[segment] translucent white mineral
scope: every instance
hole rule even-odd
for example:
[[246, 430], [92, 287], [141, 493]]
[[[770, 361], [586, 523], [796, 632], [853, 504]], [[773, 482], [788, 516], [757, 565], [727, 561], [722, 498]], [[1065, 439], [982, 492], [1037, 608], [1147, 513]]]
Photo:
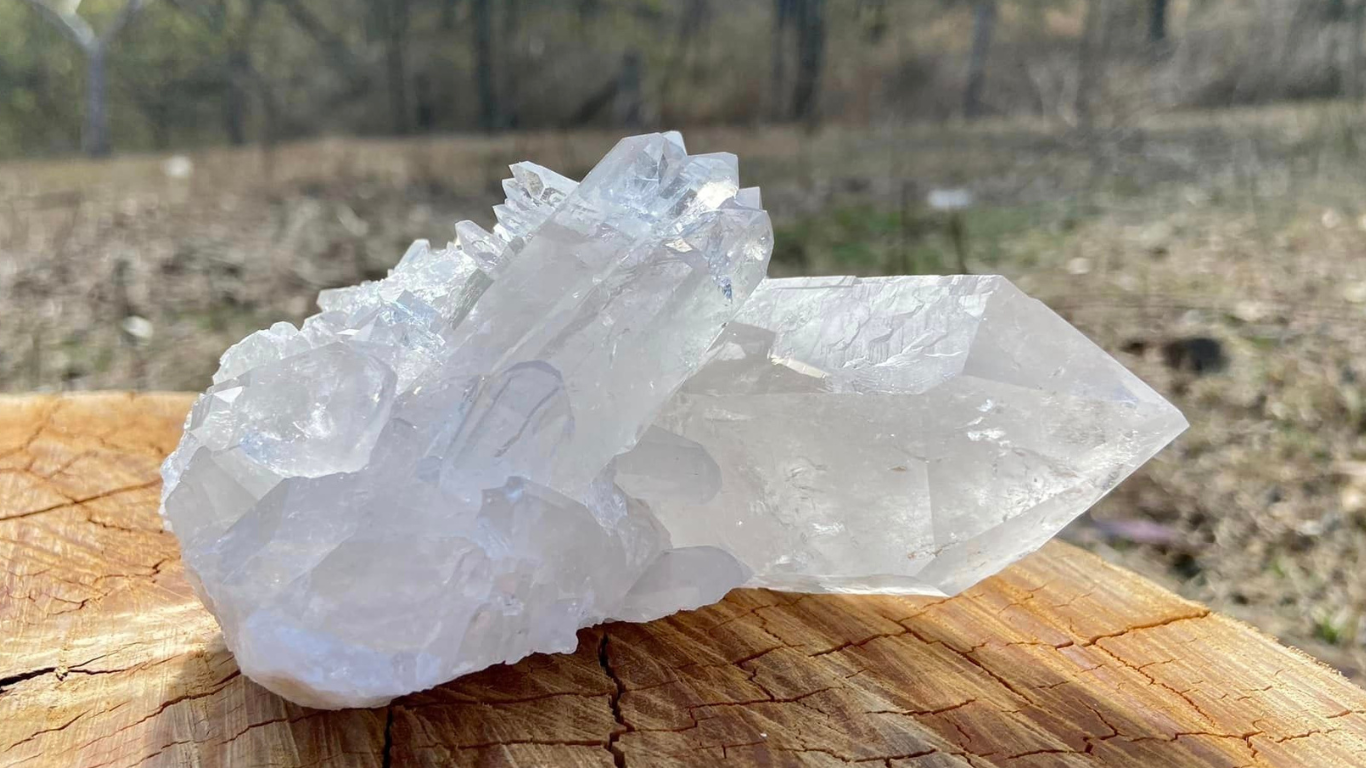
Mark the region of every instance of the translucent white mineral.
[[741, 584], [790, 590], [951, 594], [1032, 551], [1180, 432], [1186, 423], [1175, 409], [1050, 311], [997, 277], [763, 279], [773, 238], [756, 190], [740, 189], [734, 155], [688, 155], [677, 133], [623, 139], [580, 184], [528, 162], [515, 165], [492, 233], [462, 221], [455, 243], [439, 250], [417, 241], [385, 280], [320, 293], [320, 312], [298, 328], [283, 322], [247, 337], [224, 355], [213, 385], [192, 408], [181, 444], [164, 465], [163, 516], [180, 540], [188, 572], [246, 675], [289, 699], [315, 707], [371, 706], [531, 652], [573, 650], [577, 629], [610, 619], [643, 621], [712, 602]]

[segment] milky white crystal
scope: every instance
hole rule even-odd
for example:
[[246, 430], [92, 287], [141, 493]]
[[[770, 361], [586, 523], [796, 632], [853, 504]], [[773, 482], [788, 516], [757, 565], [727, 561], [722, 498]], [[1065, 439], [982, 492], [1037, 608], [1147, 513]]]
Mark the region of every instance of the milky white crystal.
[[318, 707], [371, 706], [534, 651], [572, 651], [577, 629], [610, 619], [644, 621], [712, 602], [740, 584], [788, 590], [952, 594], [1033, 550], [1180, 432], [1186, 424], [1175, 409], [1050, 311], [998, 277], [821, 278], [764, 280], [773, 235], [756, 190], [740, 189], [734, 155], [688, 155], [677, 133], [623, 139], [580, 184], [531, 163], [515, 164], [492, 233], [462, 221], [454, 244], [438, 249], [417, 241], [386, 279], [319, 294], [320, 315], [254, 333], [226, 352], [212, 386], [193, 406], [181, 444], [165, 464], [162, 515], [180, 540], [189, 575], [246, 675], [298, 703]]

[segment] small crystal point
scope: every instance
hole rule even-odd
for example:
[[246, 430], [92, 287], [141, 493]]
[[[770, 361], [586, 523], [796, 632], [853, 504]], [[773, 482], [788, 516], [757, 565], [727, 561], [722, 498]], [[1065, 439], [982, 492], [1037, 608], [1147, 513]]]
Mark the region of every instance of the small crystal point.
[[464, 221], [446, 248], [418, 240], [385, 279], [320, 293], [318, 316], [254, 333], [225, 353], [213, 385], [190, 410], [181, 444], [165, 463], [162, 514], [180, 540], [191, 581], [248, 676], [298, 703], [319, 707], [371, 706], [528, 653], [573, 650], [578, 629], [607, 619], [643, 621], [713, 602], [738, 585], [817, 591], [950, 594], [1036, 548], [1177, 434], [1185, 422], [1172, 407], [1050, 311], [998, 277], [764, 280], [773, 234], [757, 188], [741, 189], [734, 155], [689, 155], [678, 133], [624, 138], [580, 184], [532, 163], [514, 164], [492, 232]]

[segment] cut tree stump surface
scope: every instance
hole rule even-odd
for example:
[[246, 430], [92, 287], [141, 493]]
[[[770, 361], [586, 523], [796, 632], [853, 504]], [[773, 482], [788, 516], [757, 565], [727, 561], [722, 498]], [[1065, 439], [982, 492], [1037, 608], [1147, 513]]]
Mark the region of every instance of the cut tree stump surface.
[[160, 529], [158, 465], [177, 440], [190, 395], [0, 396], [0, 766], [452, 765], [637, 766], [700, 765], [885, 766], [899, 768], [1071, 766], [1366, 766], [1366, 692], [1299, 652], [1065, 544], [1055, 543], [958, 597], [947, 600], [733, 591], [721, 604], [643, 625], [614, 624], [583, 631], [575, 655], [539, 655], [404, 698], [382, 709], [323, 712], [294, 706], [241, 677], [213, 621], [190, 592], [173, 537]]

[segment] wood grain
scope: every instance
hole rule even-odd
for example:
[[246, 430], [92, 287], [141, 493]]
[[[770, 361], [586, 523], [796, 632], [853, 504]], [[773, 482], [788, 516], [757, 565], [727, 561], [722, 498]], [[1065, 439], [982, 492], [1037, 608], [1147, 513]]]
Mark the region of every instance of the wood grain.
[[161, 531], [156, 512], [159, 462], [176, 441], [189, 396], [103, 394], [0, 399], [0, 766], [260, 765], [841, 766], [852, 764], [906, 768], [1082, 766], [1366, 766], [1366, 693], [1302, 654], [1076, 549], [1056, 543], [953, 600], [798, 595], [739, 589], [718, 605], [644, 625], [615, 624], [584, 631], [576, 654], [534, 657], [403, 699], [384, 709], [319, 713], [289, 704], [240, 676], [211, 619], [188, 589], [173, 538]]

